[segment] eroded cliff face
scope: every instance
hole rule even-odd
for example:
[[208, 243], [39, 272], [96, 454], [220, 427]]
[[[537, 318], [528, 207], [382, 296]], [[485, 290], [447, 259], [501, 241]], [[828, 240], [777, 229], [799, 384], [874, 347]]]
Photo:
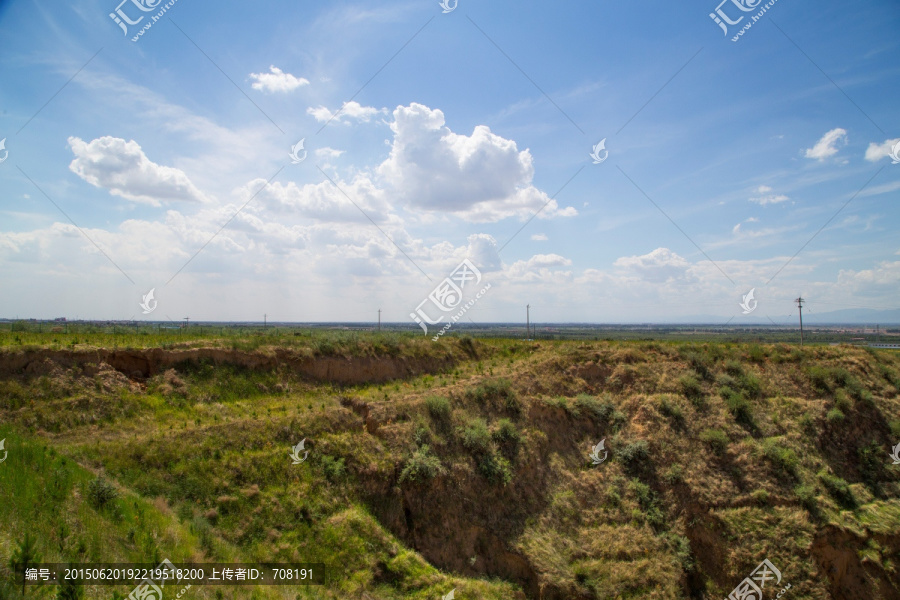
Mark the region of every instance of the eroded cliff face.
[[317, 381], [348, 385], [383, 382], [437, 372], [453, 366], [459, 359], [451, 354], [440, 356], [416, 358], [385, 356], [369, 357], [316, 356], [296, 350], [279, 348], [256, 351], [246, 351], [216, 348], [166, 349], [161, 348], [116, 350], [99, 348], [79, 350], [61, 350], [43, 349], [0, 352], [0, 377], [19, 375], [32, 376], [49, 374], [56, 368], [69, 369], [76, 368], [89, 373], [106, 365], [132, 379], [146, 379], [181, 364], [206, 362], [215, 365], [230, 365], [255, 370], [272, 370], [287, 368], [304, 377]]

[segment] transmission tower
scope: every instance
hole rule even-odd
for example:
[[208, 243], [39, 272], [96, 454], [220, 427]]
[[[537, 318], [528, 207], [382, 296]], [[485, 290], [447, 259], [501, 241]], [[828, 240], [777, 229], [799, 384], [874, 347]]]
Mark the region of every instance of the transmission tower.
[[803, 345], [803, 327], [802, 314], [803, 302], [805, 301], [801, 296], [794, 300], [797, 304], [799, 309], [800, 333], [800, 342], [801, 348]]

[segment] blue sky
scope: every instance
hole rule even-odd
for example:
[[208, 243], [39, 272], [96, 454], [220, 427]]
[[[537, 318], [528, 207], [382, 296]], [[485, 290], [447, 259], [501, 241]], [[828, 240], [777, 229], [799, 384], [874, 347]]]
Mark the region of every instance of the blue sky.
[[[446, 14], [436, 0], [397, 2], [176, 2], [135, 41], [131, 40], [167, 3], [156, 0], [75, 0], [58, 7], [24, 0], [0, 2], [0, 139], [6, 139], [0, 171], [0, 317], [231, 320], [311, 321], [371, 321], [403, 321], [467, 257], [492, 287], [465, 315], [475, 321], [520, 321], [530, 303], [534, 320], [551, 322], [664, 322], [699, 314], [745, 322], [787, 322], [795, 310], [791, 300], [801, 293], [814, 313], [853, 307], [897, 308], [900, 288], [900, 168], [889, 156], [900, 139], [900, 6], [887, 0], [855, 4], [778, 0], [735, 42], [731, 37], [765, 6], [757, 0], [729, 0], [719, 8], [734, 21], [726, 36], [710, 16], [718, 3], [480, 3], [461, 0]], [[109, 15], [118, 9], [132, 21], [127, 36]], [[756, 310], [745, 316], [739, 303], [752, 288]], [[145, 315], [139, 303], [152, 288], [156, 309]], [[605, 138], [604, 162], [595, 165], [589, 153]], [[288, 153], [302, 138], [304, 161], [294, 164]]]

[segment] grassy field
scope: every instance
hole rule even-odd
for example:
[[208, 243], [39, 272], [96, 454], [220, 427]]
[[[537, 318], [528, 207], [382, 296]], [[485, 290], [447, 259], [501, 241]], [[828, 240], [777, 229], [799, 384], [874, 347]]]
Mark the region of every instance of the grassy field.
[[[438, 599], [453, 590], [456, 598], [723, 598], [766, 557], [781, 570], [791, 598], [900, 598], [900, 471], [888, 454], [900, 440], [900, 356], [895, 352], [845, 346], [611, 341], [523, 341], [458, 337], [434, 343], [424, 336], [404, 333], [318, 332], [305, 330], [253, 335], [182, 334], [12, 331], [0, 334], [0, 436], [9, 454], [0, 469], [0, 599], [22, 597], [10, 567], [31, 542], [43, 562], [320, 562], [336, 568], [337, 576], [325, 586], [194, 586], [184, 598]], [[215, 358], [189, 358], [156, 372], [130, 374], [91, 360], [91, 350], [103, 347], [137, 355], [155, 348], [180, 356], [193, 348], [221, 349]], [[282, 350], [307, 362], [328, 361], [328, 368], [366, 371], [353, 386], [303, 376], [290, 362], [260, 369], [258, 359]], [[108, 598], [128, 595], [130, 587], [85, 586], [66, 597]], [[288, 452], [304, 438], [309, 460], [294, 466]], [[28, 587], [27, 598], [55, 598], [57, 587]], [[400, 363], [409, 375], [384, 382], [382, 368]], [[602, 438], [608, 456], [600, 465], [592, 464], [590, 451]], [[2, 369], [24, 353], [30, 358], [22, 369]]]

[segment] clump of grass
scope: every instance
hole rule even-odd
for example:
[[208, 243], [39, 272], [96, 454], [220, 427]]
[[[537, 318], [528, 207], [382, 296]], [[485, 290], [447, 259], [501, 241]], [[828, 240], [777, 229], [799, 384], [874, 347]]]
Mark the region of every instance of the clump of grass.
[[521, 440], [521, 435], [515, 425], [508, 419], [501, 419], [497, 424], [497, 429], [493, 432], [492, 437], [496, 443], [502, 455], [509, 460], [514, 460], [518, 452]]
[[668, 468], [664, 474], [663, 477], [667, 484], [672, 485], [683, 482], [684, 478], [684, 468], [679, 464], [674, 464]]
[[720, 388], [719, 392], [725, 402], [728, 409], [738, 423], [751, 430], [756, 430], [756, 425], [751, 406], [749, 401], [744, 394], [726, 386], [727, 387]]
[[461, 431], [461, 437], [464, 447], [471, 452], [478, 454], [488, 453], [490, 449], [491, 434], [484, 419], [477, 418], [470, 421]]
[[826, 413], [826, 418], [829, 423], [833, 425], [838, 425], [844, 421], [845, 415], [843, 411], [836, 407], [835, 407], [830, 410]]
[[705, 408], [705, 404], [702, 387], [700, 381], [692, 374], [684, 374], [679, 379], [679, 384], [683, 395], [688, 398], [695, 407], [699, 409]]
[[709, 446], [714, 453], [721, 455], [725, 453], [730, 443], [730, 439], [724, 430], [716, 428], [709, 428], [711, 429], [706, 429], [700, 433], [700, 440]]
[[686, 351], [683, 355], [692, 368], [702, 380], [710, 381], [713, 379], [712, 366], [710, 359], [706, 355], [693, 351]]
[[618, 454], [618, 458], [623, 465], [624, 470], [632, 475], [640, 473], [646, 469], [649, 464], [649, 460], [650, 456], [648, 444], [645, 440], [639, 440], [626, 444]]
[[734, 360], [727, 360], [724, 365], [724, 370], [730, 375], [736, 377], [740, 377], [744, 375], [744, 370], [742, 365], [738, 361]]
[[794, 494], [798, 499], [800, 503], [809, 513], [815, 517], [819, 516], [820, 512], [818, 504], [818, 500], [815, 488], [807, 484], [794, 487]]
[[514, 415], [520, 414], [522, 409], [522, 405], [509, 380], [505, 379], [499, 379], [485, 381], [473, 389], [468, 390], [466, 393], [467, 398], [474, 400], [482, 404], [491, 404]]
[[671, 402], [668, 399], [664, 398], [659, 402], [659, 410], [661, 414], [669, 419], [674, 427], [678, 429], [684, 429], [686, 424], [686, 423], [683, 411], [680, 406]]
[[512, 470], [509, 462], [505, 457], [491, 452], [482, 456], [478, 462], [478, 470], [488, 480], [493, 483], [505, 486], [511, 482], [512, 478]]
[[857, 509], [858, 503], [854, 495], [847, 482], [843, 479], [824, 469], [818, 473], [817, 477], [825, 489], [838, 503], [842, 507], [849, 510]]
[[858, 448], [857, 453], [859, 464], [859, 470], [862, 480], [871, 491], [877, 496], [881, 497], [881, 481], [884, 475], [885, 463], [882, 446], [875, 440], [872, 440], [868, 443]]
[[426, 408], [431, 419], [438, 425], [442, 427], [449, 425], [451, 417], [451, 406], [448, 398], [440, 396], [428, 396], [425, 401]]
[[658, 498], [651, 488], [646, 484], [636, 479], [634, 479], [629, 482], [629, 489], [634, 493], [643, 512], [643, 516], [649, 524], [657, 530], [662, 528], [665, 521], [665, 517], [659, 506]]
[[796, 478], [799, 461], [796, 455], [792, 450], [781, 445], [777, 439], [769, 438], [763, 442], [763, 455], [784, 475], [791, 478]]
[[404, 466], [399, 479], [401, 483], [405, 482], [420, 483], [433, 478], [445, 472], [445, 470], [441, 463], [440, 459], [431, 452], [431, 448], [426, 444], [416, 450]]
[[747, 355], [749, 360], [755, 363], [761, 363], [765, 362], [767, 354], [765, 349], [761, 346], [757, 344], [752, 344], [748, 349]]
[[346, 473], [346, 468], [344, 458], [336, 458], [323, 454], [320, 460], [324, 474], [329, 481], [334, 482], [340, 480]]

